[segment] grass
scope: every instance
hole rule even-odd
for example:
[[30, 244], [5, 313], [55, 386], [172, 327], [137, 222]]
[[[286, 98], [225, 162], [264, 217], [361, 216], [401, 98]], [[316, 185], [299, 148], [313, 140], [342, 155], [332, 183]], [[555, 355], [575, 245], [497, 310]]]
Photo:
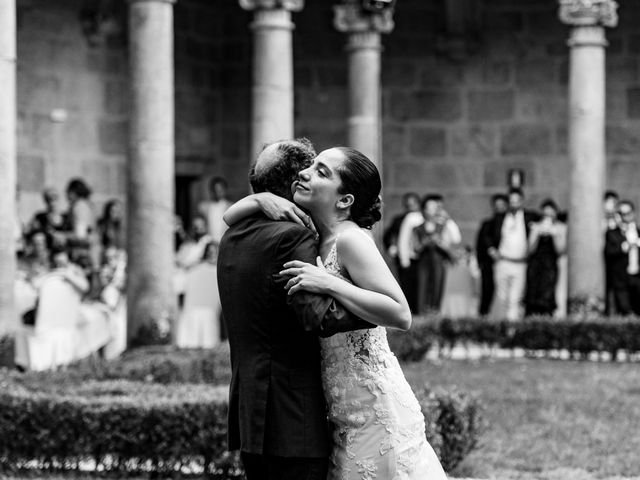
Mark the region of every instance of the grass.
[[483, 402], [488, 426], [481, 439], [481, 445], [459, 466], [456, 476], [508, 479], [578, 480], [622, 476], [629, 477], [640, 474], [640, 365], [628, 363], [604, 363], [519, 359], [428, 362], [405, 365], [404, 370], [409, 381], [416, 387], [426, 382], [435, 387], [456, 387], [476, 394]]

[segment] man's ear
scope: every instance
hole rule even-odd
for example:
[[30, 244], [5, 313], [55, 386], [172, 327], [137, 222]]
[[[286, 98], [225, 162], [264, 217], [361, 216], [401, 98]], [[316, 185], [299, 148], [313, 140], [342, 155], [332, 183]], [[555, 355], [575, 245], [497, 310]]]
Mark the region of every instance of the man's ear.
[[346, 194], [341, 196], [338, 200], [336, 204], [338, 209], [345, 210], [349, 208], [353, 205], [354, 201], [355, 200], [353, 195], [351, 194]]

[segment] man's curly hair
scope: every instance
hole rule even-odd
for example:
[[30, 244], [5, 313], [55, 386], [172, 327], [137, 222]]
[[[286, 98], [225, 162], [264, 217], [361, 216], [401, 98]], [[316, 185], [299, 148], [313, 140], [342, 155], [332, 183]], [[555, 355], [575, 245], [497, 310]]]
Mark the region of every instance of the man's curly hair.
[[297, 138], [292, 140], [284, 140], [265, 145], [262, 150], [263, 151], [272, 144], [278, 144], [275, 153], [278, 158], [267, 167], [262, 169], [256, 173], [256, 162], [254, 161], [250, 170], [249, 179], [251, 185], [254, 193], [269, 192], [292, 201], [291, 185], [298, 177], [299, 172], [310, 166], [316, 155], [315, 149], [310, 141], [305, 138]]

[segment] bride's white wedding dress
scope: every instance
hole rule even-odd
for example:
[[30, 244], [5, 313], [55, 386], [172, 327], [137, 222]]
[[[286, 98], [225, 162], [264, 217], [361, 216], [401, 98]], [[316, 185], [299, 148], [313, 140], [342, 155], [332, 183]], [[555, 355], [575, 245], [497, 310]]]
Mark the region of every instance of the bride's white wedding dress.
[[[426, 440], [424, 420], [419, 403], [406, 380], [396, 358], [389, 348], [384, 327], [337, 334], [321, 341], [322, 361], [322, 378], [333, 431], [333, 449], [327, 480], [445, 480], [446, 476], [435, 453]], [[347, 274], [338, 263], [335, 242], [324, 264], [328, 272], [350, 281]]]

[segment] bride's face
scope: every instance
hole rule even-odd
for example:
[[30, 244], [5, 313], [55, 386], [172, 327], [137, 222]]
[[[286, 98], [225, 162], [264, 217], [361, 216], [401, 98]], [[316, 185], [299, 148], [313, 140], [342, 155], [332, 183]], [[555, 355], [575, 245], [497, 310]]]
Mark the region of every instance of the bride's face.
[[320, 153], [314, 160], [312, 165], [299, 173], [299, 178], [293, 183], [294, 195], [294, 202], [304, 208], [333, 208], [338, 200], [342, 196], [338, 191], [342, 184], [338, 170], [343, 164], [345, 160], [344, 154], [339, 149], [328, 149]]

